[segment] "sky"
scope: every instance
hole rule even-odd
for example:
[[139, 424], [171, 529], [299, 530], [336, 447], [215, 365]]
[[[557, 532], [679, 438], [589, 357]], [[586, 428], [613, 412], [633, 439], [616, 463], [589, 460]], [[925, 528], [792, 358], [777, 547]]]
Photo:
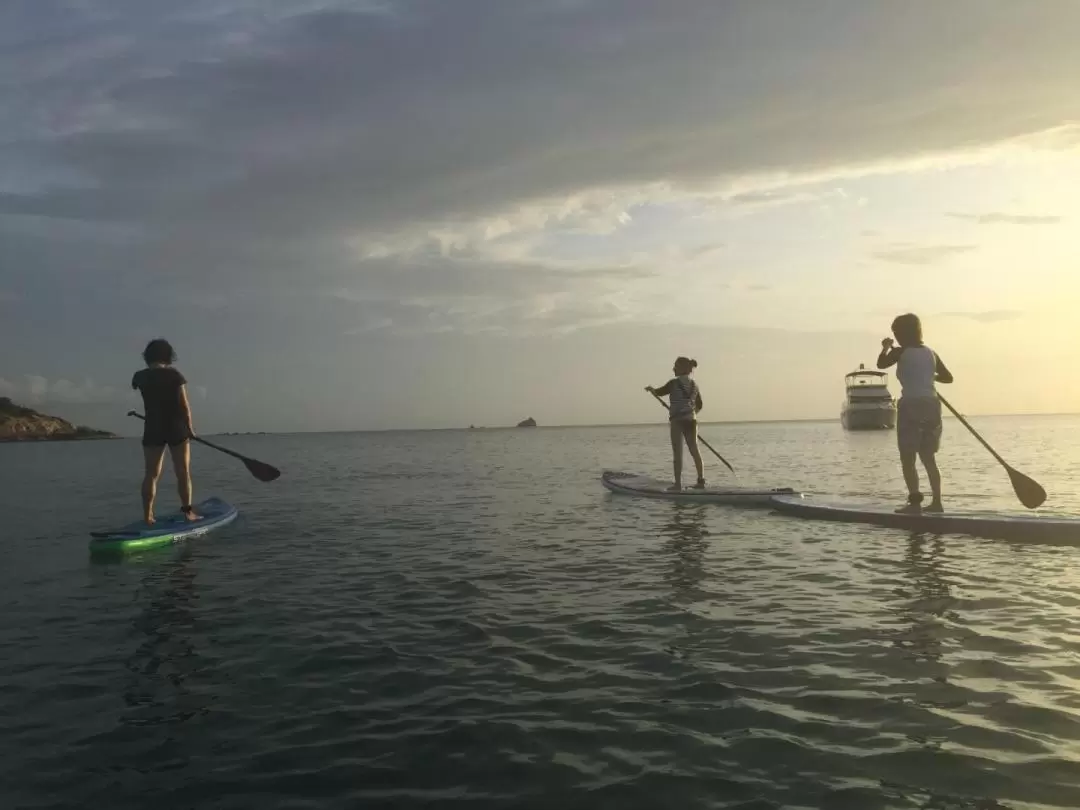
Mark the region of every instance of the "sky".
[[927, 341], [956, 375], [949, 399], [966, 414], [1080, 412], [1076, 315], [1080, 308], [1080, 4], [1072, 0], [817, 0], [515, 0], [169, 0], [5, 0], [0, 12], [0, 395], [101, 428], [138, 432], [123, 413], [140, 403], [129, 384], [147, 340], [162, 335], [176, 346], [200, 432], [383, 429], [511, 425], [530, 415], [542, 425], [641, 422], [664, 418], [642, 387], [666, 382], [676, 355], [696, 358], [706, 420], [839, 418], [844, 373], [873, 362], [894, 315], [913, 310], [923, 318]]

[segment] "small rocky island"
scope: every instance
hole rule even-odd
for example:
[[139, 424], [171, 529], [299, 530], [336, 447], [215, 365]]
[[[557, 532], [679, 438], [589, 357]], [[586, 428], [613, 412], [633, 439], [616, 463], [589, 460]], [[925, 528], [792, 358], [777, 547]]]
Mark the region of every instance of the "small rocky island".
[[522, 421], [517, 424], [517, 427], [521, 428], [532, 427], [536, 427], [537, 425], [536, 421], [531, 417], [530, 417]]
[[76, 426], [65, 420], [44, 414], [16, 404], [6, 397], [0, 397], [0, 442], [31, 441], [52, 441], [115, 438], [114, 434], [81, 426]]

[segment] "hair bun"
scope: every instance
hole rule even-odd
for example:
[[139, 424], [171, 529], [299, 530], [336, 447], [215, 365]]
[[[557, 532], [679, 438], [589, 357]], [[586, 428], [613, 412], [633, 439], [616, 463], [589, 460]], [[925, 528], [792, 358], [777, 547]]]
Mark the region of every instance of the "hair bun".
[[691, 368], [696, 368], [698, 365], [697, 361], [694, 359], [690, 359], [690, 364]]

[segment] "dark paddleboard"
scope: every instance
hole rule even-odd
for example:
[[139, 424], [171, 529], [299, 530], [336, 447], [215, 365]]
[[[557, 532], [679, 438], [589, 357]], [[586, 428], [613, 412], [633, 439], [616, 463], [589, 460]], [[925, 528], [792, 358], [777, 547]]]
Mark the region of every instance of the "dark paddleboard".
[[929, 514], [911, 515], [895, 513], [896, 505], [883, 505], [874, 501], [825, 496], [777, 495], [771, 499], [771, 505], [782, 514], [816, 520], [865, 524], [932, 534], [962, 534], [982, 537], [1040, 542], [1080, 542], [1080, 518], [1067, 516], [1026, 514], [1011, 514], [975, 511], [949, 511], [942, 514]]

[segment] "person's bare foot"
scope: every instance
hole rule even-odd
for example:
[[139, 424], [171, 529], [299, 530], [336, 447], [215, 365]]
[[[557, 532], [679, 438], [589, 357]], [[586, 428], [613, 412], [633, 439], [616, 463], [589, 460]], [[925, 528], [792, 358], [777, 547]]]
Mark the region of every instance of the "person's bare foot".
[[155, 525], [156, 521], [153, 516], [144, 517], [144, 522], [147, 526], [151, 526]]
[[192, 507], [188, 506], [186, 507], [182, 507], [181, 512], [187, 522], [191, 522], [201, 520], [203, 517], [197, 514]]

